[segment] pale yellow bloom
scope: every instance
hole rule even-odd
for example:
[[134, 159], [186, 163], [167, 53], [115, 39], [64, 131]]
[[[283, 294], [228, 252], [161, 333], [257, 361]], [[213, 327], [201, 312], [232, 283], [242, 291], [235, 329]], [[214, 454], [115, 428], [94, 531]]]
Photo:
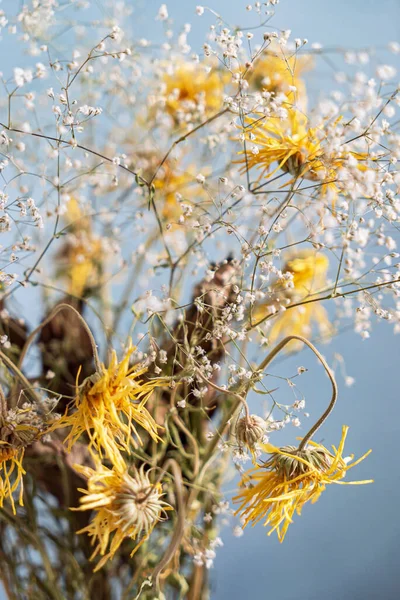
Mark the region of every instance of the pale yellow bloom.
[[[193, 165], [188, 166], [187, 170], [181, 171], [176, 168], [172, 163], [166, 162], [158, 173], [154, 183], [156, 191], [156, 202], [161, 205], [161, 212], [164, 219], [168, 221], [177, 221], [183, 213], [177, 194], [180, 194], [186, 205], [193, 205], [197, 199], [205, 196], [204, 192], [196, 181], [196, 173]], [[204, 173], [208, 173], [210, 170], [202, 168]]]
[[65, 219], [70, 226], [66, 243], [63, 246], [58, 256], [60, 267], [58, 274], [68, 280], [68, 293], [78, 297], [82, 296], [85, 289], [98, 286], [99, 284], [104, 259], [101, 239], [93, 233], [92, 229], [91, 218], [83, 213], [76, 199], [73, 196], [68, 203]]
[[78, 465], [74, 468], [87, 478], [87, 489], [80, 490], [84, 494], [80, 500], [81, 506], [77, 510], [83, 511], [90, 510], [94, 512], [93, 517], [89, 525], [76, 533], [87, 533], [91, 538], [91, 542], [95, 547], [91, 560], [100, 554], [102, 557], [93, 571], [98, 571], [105, 563], [115, 555], [124, 539], [130, 539], [137, 542], [130, 556], [136, 552], [142, 543], [148, 539], [155, 526], [163, 517], [170, 506], [162, 500], [162, 483], [151, 484], [148, 473], [143, 467], [132, 476], [121, 458], [111, 469], [103, 465], [99, 459], [95, 456], [95, 469]]
[[89, 378], [77, 390], [76, 399], [66, 414], [53, 425], [54, 430], [65, 427], [70, 429], [65, 441], [68, 451], [84, 432], [88, 435], [91, 447], [101, 456], [103, 451], [111, 461], [115, 463], [119, 461], [121, 449], [129, 453], [131, 444], [135, 446], [141, 445], [140, 428], [146, 431], [155, 442], [159, 440], [158, 427], [145, 405], [156, 388], [165, 384], [164, 380], [145, 380], [141, 377], [146, 373], [147, 368], [140, 365], [129, 366], [129, 360], [135, 349], [131, 344], [126, 351], [123, 359], [120, 363], [114, 350], [108, 368], [102, 364], [100, 371]]
[[276, 530], [280, 543], [284, 540], [288, 527], [292, 523], [295, 512], [300, 515], [303, 507], [307, 502], [315, 503], [329, 484], [371, 484], [372, 480], [350, 482], [342, 481], [347, 471], [362, 461], [371, 451], [367, 453], [357, 460], [353, 462], [343, 458], [343, 453], [348, 427], [344, 426], [342, 430], [342, 436], [338, 449], [333, 446], [333, 453], [322, 445], [310, 441], [302, 452], [293, 447], [278, 448], [270, 444], [262, 445], [263, 449], [272, 456], [262, 465], [258, 465], [243, 475], [240, 486], [242, 488], [233, 500], [241, 505], [236, 513], [240, 515], [246, 527], [250, 522], [253, 526], [260, 521], [264, 520], [264, 525], [271, 528], [268, 535]]
[[185, 62], [181, 61], [175, 65], [172, 73], [167, 72], [164, 76], [163, 81], [165, 87], [164, 94], [166, 98], [166, 110], [173, 118], [177, 118], [177, 114], [180, 110], [184, 113], [200, 112], [206, 116], [210, 116], [223, 108], [224, 87], [229, 80], [229, 74], [225, 71], [214, 69], [209, 70], [206, 66], [192, 62]]
[[298, 251], [291, 259], [287, 261], [283, 271], [289, 271], [293, 276], [292, 281], [295, 291], [302, 295], [307, 295], [311, 293], [316, 289], [320, 288], [326, 284], [326, 277], [329, 266], [329, 261], [326, 255], [310, 250]]
[[314, 63], [312, 57], [308, 55], [294, 56], [287, 56], [283, 54], [282, 49], [278, 48], [274, 49], [269, 48], [256, 59], [252, 68], [247, 71], [245, 78], [250, 84], [254, 88], [261, 91], [267, 91], [275, 94], [282, 93], [286, 95], [290, 103], [295, 104], [305, 110], [307, 102], [305, 84], [301, 77], [303, 73], [312, 68]]
[[[326, 278], [329, 265], [329, 261], [326, 255], [310, 250], [303, 250], [294, 255], [292, 259], [288, 260], [283, 269], [284, 273], [288, 272], [292, 274], [292, 279], [283, 281], [289, 281], [291, 287], [287, 287], [279, 280], [273, 286], [274, 293], [280, 300], [288, 298], [291, 304], [295, 304], [313, 297], [326, 288], [327, 283]], [[325, 336], [333, 333], [333, 329], [326, 311], [320, 302], [307, 302], [301, 305], [290, 307], [286, 310], [281, 310], [273, 318], [273, 324], [268, 334], [269, 340], [271, 344], [288, 335], [297, 335], [309, 337], [314, 323], [318, 326], [320, 334]], [[273, 301], [272, 303], [267, 303], [256, 306], [253, 312], [253, 318], [256, 323], [272, 313], [277, 303]], [[296, 344], [292, 344], [291, 349], [295, 348]], [[286, 303], [280, 302], [284, 307]]]

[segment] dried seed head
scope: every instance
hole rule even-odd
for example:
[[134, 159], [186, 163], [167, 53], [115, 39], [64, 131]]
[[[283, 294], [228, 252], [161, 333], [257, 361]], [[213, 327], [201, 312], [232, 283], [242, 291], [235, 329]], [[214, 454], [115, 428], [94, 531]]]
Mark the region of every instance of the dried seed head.
[[237, 437], [239, 443], [246, 446], [251, 449], [253, 449], [256, 443], [262, 440], [266, 429], [266, 424], [263, 418], [256, 415], [252, 415], [249, 417], [245, 416], [238, 421], [236, 433]]
[[38, 408], [26, 402], [22, 408], [9, 409], [1, 418], [0, 423], [0, 441], [9, 448], [19, 449], [24, 448], [30, 445], [40, 437], [48, 428], [47, 417], [39, 413]]
[[152, 485], [146, 472], [142, 469], [133, 477], [126, 473], [123, 478], [123, 483], [111, 505], [110, 510], [117, 519], [116, 523], [126, 535], [134, 528], [136, 535], [146, 534], [150, 532], [156, 522], [160, 520], [167, 504], [161, 499], [162, 495], [162, 491], [161, 484]]
[[291, 456], [286, 456], [279, 454], [273, 454], [269, 460], [264, 463], [264, 467], [272, 470], [276, 470], [280, 475], [284, 475], [287, 479], [296, 477], [305, 473], [311, 468], [301, 460], [305, 461], [320, 471], [327, 471], [331, 466], [333, 458], [330, 454], [321, 448], [309, 447], [299, 452], [297, 448], [293, 446], [286, 446], [279, 449]]

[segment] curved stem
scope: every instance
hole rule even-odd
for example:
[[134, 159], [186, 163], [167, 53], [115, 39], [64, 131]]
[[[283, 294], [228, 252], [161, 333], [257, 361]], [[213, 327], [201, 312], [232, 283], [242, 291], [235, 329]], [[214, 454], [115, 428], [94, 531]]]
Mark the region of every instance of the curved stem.
[[249, 410], [247, 402], [245, 398], [229, 389], [225, 389], [215, 384], [208, 379], [203, 374], [200, 369], [196, 369], [196, 374], [208, 385], [212, 388], [219, 392], [233, 397], [239, 400], [242, 404], [244, 408], [245, 412], [246, 419], [249, 420], [250, 416]]
[[161, 473], [158, 479], [160, 480], [170, 466], [174, 479], [175, 486], [174, 486], [177, 499], [177, 505], [178, 521], [170, 543], [164, 555], [155, 569], [152, 574], [150, 580], [155, 582], [157, 590], [159, 587], [159, 579], [163, 570], [171, 560], [179, 548], [184, 531], [185, 521], [185, 510], [183, 496], [183, 483], [181, 470], [177, 462], [173, 459], [168, 459], [165, 464]]
[[63, 303], [55, 307], [44, 321], [30, 333], [20, 354], [18, 365], [18, 368], [21, 368], [23, 361], [30, 346], [34, 338], [41, 329], [45, 326], [61, 311], [65, 309], [71, 310], [77, 315], [85, 329], [89, 337], [93, 351], [93, 355], [97, 371], [101, 371], [101, 363], [99, 357], [95, 340], [93, 335], [87, 323], [80, 313], [73, 306]]
[[333, 409], [337, 399], [338, 393], [337, 383], [336, 382], [332, 371], [322, 355], [310, 341], [303, 337], [298, 335], [292, 335], [283, 339], [262, 362], [259, 366], [257, 370], [264, 370], [284, 347], [292, 340], [299, 340], [310, 348], [317, 357], [323, 366], [329, 378], [332, 385], [332, 397], [327, 409], [304, 437], [300, 443], [298, 448], [299, 452], [303, 450], [307, 443], [325, 421]]
[[0, 358], [7, 366], [7, 367], [13, 371], [20, 381], [26, 388], [27, 390], [33, 398], [36, 403], [40, 404], [40, 399], [34, 391], [29, 381], [23, 374], [19, 368], [13, 363], [11, 359], [1, 351], [0, 352]]
[[2, 388], [0, 385], [0, 419], [6, 415], [8, 410], [7, 401]]
[[178, 414], [174, 413], [172, 416], [173, 420], [176, 424], [187, 437], [192, 446], [193, 450], [193, 478], [197, 477], [199, 470], [199, 451], [197, 442], [195, 438]]

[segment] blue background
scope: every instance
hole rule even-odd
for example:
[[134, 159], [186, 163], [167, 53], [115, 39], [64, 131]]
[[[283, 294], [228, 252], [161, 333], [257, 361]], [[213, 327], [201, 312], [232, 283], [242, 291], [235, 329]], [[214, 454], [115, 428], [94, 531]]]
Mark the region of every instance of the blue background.
[[[322, 349], [331, 362], [334, 350], [344, 356], [348, 373], [356, 379], [355, 385], [348, 389], [339, 376], [340, 394], [334, 413], [319, 434], [326, 444], [337, 443], [344, 423], [350, 426], [346, 450], [358, 456], [373, 447], [373, 453], [354, 470], [354, 479], [375, 479], [375, 484], [362, 487], [331, 486], [314, 506], [309, 506], [290, 528], [284, 544], [279, 544], [274, 536], [268, 537], [262, 526], [247, 529], [241, 538], [234, 538], [228, 525], [221, 531], [224, 547], [219, 549], [212, 573], [212, 600], [241, 600], [246, 597], [285, 600], [315, 600], [319, 599], [365, 600], [374, 599], [397, 600], [400, 596], [399, 555], [400, 522], [398, 515], [400, 496], [399, 445], [399, 338], [393, 335], [391, 324], [381, 323], [375, 326], [369, 340], [364, 341], [351, 331], [340, 335], [332, 345]], [[282, 0], [272, 24], [283, 29], [292, 29], [294, 37], [306, 37], [312, 42], [358, 48], [373, 45], [381, 48], [391, 41], [400, 41], [400, 0], [335, 0]], [[294, 373], [297, 366], [307, 361], [313, 375], [301, 381], [301, 389], [307, 399], [307, 409], [313, 418], [321, 412], [329, 392], [328, 381], [315, 361], [304, 354], [286, 359], [276, 370], [287, 375]], [[197, 17], [194, 10], [201, 0], [173, 0], [168, 3], [169, 12], [178, 25], [190, 21], [194, 27], [189, 39], [193, 52], [200, 52], [206, 26], [212, 22], [209, 16]], [[134, 28], [140, 37], [147, 36], [153, 39], [159, 25], [155, 25], [153, 20], [161, 1], [131, 2], [138, 12]], [[253, 24], [255, 15], [246, 13], [240, 0], [211, 0], [212, 8], [219, 12], [232, 24]], [[306, 422], [303, 430], [290, 428], [270, 439], [274, 443], [293, 443], [295, 436], [304, 434], [308, 427]], [[7, 72], [15, 63], [15, 55], [1, 56], [0, 71]], [[327, 79], [317, 73], [309, 80], [316, 89], [323, 88]], [[6, 11], [14, 5], [11, 0], [0, 4]], [[93, 10], [102, 9], [101, 0], [93, 3]]]

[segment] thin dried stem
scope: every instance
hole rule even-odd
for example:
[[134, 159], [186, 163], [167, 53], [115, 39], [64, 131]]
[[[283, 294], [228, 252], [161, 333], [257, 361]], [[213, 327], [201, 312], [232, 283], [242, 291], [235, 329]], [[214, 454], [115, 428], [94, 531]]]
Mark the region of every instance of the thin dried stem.
[[317, 357], [323, 366], [329, 378], [332, 385], [332, 396], [328, 408], [304, 437], [299, 445], [298, 449], [299, 451], [303, 450], [307, 443], [316, 432], [322, 425], [332, 411], [336, 402], [338, 394], [337, 384], [332, 371], [322, 355], [311, 342], [302, 336], [296, 335], [292, 335], [283, 339], [265, 359], [260, 364], [258, 368], [259, 371], [263, 371], [289, 342], [293, 340], [297, 340], [300, 341], [309, 347]]
[[151, 576], [151, 581], [154, 581], [157, 589], [159, 588], [159, 579], [162, 573], [162, 572], [172, 559], [179, 548], [183, 536], [185, 524], [185, 507], [183, 497], [183, 489], [184, 489], [181, 470], [175, 459], [168, 459], [165, 464], [162, 471], [161, 477], [167, 472], [170, 467], [174, 478], [174, 488], [177, 500], [177, 510], [178, 520], [172, 537], [169, 545], [164, 555], [157, 566], [154, 570]]
[[17, 366], [13, 363], [11, 359], [0, 350], [0, 358], [7, 366], [11, 370], [12, 370], [23, 385], [25, 390], [30, 394], [35, 403], [40, 404], [40, 398], [33, 389], [29, 381]]
[[68, 304], [63, 303], [55, 307], [42, 323], [31, 332], [26, 341], [19, 357], [18, 367], [21, 368], [23, 361], [30, 346], [35, 337], [41, 330], [45, 326], [61, 311], [68, 309], [75, 313], [84, 327], [89, 337], [93, 351], [93, 355], [97, 371], [101, 372], [101, 362], [99, 357], [96, 343], [92, 332], [85, 320], [79, 312], [75, 308]]

